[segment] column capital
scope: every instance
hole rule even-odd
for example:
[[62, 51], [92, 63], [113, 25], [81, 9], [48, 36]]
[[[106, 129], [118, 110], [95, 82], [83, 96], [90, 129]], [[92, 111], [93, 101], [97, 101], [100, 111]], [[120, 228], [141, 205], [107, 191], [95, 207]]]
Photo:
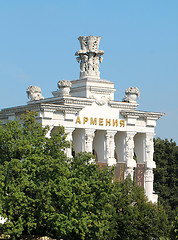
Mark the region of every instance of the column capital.
[[96, 130], [97, 129], [91, 129], [87, 128], [86, 130], [85, 128], [85, 134], [90, 135], [94, 135], [94, 134]]
[[127, 131], [126, 134], [126, 139], [128, 137], [133, 138], [136, 134], [136, 132], [134, 131]]
[[145, 135], [146, 133], [146, 138], [154, 138], [155, 134], [154, 132], [146, 132]]
[[68, 133], [66, 134], [71, 133], [76, 129], [73, 127], [65, 127], [65, 133]]
[[107, 134], [110, 135], [114, 135], [118, 132], [117, 131], [111, 130], [106, 130], [106, 136]]

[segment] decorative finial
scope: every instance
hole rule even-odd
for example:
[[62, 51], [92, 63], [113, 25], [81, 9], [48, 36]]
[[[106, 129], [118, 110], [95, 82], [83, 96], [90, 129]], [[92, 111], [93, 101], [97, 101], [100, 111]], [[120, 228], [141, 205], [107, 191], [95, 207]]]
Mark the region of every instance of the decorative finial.
[[34, 101], [44, 99], [43, 95], [42, 97], [42, 92], [40, 87], [38, 86], [29, 86], [26, 92], [27, 92], [27, 94], [28, 98], [32, 98], [31, 99], [30, 101]]
[[81, 47], [82, 48], [78, 51], [77, 51], [75, 55], [78, 56], [77, 59], [78, 63], [80, 63], [80, 78], [89, 77], [100, 78], [99, 65], [99, 63], [101, 63], [103, 58], [101, 57], [104, 53], [104, 51], [102, 50], [98, 50], [101, 37], [89, 36], [80, 36], [78, 39], [80, 43]]
[[125, 92], [125, 98], [122, 100], [125, 102], [129, 102], [136, 103], [137, 97], [139, 100], [140, 94], [140, 92], [138, 88], [136, 87], [130, 87], [126, 89]]

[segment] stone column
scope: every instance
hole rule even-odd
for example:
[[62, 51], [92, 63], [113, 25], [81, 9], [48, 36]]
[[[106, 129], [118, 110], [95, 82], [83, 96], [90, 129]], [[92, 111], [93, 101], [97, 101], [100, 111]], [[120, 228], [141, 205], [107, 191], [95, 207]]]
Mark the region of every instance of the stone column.
[[145, 191], [146, 195], [150, 201], [155, 202], [157, 202], [157, 195], [155, 194], [153, 194], [153, 182], [154, 180], [153, 169], [156, 168], [156, 165], [154, 161], [153, 162], [154, 145], [153, 141], [154, 133], [146, 133], [145, 138], [145, 160], [146, 164], [145, 177]]
[[130, 174], [132, 180], [133, 180], [133, 176], [134, 172], [133, 168], [137, 167], [136, 166], [136, 162], [133, 158], [134, 154], [134, 137], [136, 133], [137, 132], [126, 132], [125, 145], [125, 157], [126, 167], [125, 178]]
[[85, 129], [85, 144], [84, 148], [86, 152], [91, 152], [92, 154], [93, 150], [93, 141], [95, 134], [95, 129]]
[[115, 148], [115, 144], [114, 137], [117, 132], [118, 131], [106, 131], [105, 137], [106, 141], [106, 148], [105, 148], [106, 150], [105, 155], [106, 163], [110, 166], [114, 165], [116, 164], [116, 160], [114, 154]]
[[67, 135], [66, 140], [70, 142], [70, 147], [65, 149], [65, 152], [68, 158], [72, 158], [73, 157], [72, 154], [72, 142], [73, 138], [72, 137], [72, 133], [75, 129], [76, 128], [65, 127], [65, 132]]

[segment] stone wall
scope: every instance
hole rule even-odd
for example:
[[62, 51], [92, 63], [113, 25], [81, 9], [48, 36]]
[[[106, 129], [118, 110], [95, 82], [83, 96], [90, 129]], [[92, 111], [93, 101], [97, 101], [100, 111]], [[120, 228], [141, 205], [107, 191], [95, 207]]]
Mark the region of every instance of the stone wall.
[[56, 240], [51, 238], [50, 237], [44, 236], [36, 236], [30, 235], [32, 236], [23, 236], [22, 235], [21, 240]]

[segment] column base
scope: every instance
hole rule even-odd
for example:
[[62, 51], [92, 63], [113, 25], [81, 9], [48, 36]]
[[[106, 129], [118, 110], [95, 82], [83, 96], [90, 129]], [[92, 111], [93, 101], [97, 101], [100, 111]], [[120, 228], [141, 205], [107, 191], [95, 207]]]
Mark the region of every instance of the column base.
[[155, 204], [157, 204], [158, 200], [158, 194], [157, 194], [153, 192], [151, 195], [147, 196], [148, 200]]
[[107, 161], [105, 162], [109, 165], [107, 166], [111, 166], [116, 165], [116, 159], [114, 158], [109, 158], [105, 160]]

